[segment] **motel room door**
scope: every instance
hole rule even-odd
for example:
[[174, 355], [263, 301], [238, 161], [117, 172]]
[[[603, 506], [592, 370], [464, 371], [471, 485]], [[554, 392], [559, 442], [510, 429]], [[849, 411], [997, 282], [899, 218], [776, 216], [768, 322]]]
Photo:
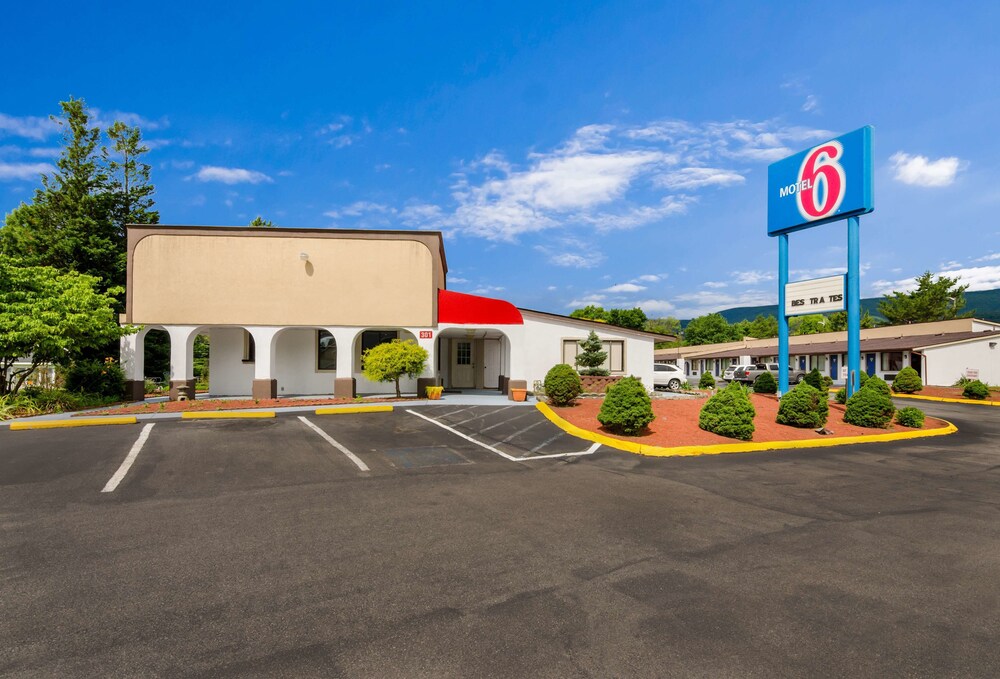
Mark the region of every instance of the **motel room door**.
[[473, 342], [469, 340], [451, 340], [452, 353], [451, 362], [451, 387], [456, 388], [475, 388], [475, 369], [473, 355]]

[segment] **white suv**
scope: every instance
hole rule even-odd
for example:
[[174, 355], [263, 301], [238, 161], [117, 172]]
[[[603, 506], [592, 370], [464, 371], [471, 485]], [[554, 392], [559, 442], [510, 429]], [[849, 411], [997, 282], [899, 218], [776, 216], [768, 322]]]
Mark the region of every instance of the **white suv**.
[[673, 391], [679, 390], [686, 380], [686, 377], [681, 369], [675, 365], [667, 364], [655, 363], [653, 381], [654, 389], [667, 389]]

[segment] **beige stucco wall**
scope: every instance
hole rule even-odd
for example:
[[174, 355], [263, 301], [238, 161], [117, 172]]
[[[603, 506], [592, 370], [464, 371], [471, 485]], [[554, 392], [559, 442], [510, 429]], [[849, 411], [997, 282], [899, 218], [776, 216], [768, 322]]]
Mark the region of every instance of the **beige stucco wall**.
[[[205, 235], [176, 233], [144, 235], [135, 245], [130, 260], [129, 299], [130, 323], [243, 325], [433, 326], [436, 296], [435, 271], [439, 266], [427, 245], [419, 240], [393, 239], [303, 237], [301, 233], [280, 238], [272, 231], [266, 238], [218, 234]], [[302, 252], [309, 254], [306, 262], [299, 257]]]

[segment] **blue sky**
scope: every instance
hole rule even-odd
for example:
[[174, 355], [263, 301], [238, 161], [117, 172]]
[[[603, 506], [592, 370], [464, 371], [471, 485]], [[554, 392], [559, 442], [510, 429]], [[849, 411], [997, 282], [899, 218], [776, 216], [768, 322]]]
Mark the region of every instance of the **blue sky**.
[[[862, 296], [900, 289], [925, 270], [959, 276], [974, 289], [1000, 288], [1000, 135], [999, 3], [680, 3], [243, 3], [238, 10], [216, 3], [94, 3], [18, 3], [5, 9], [4, 67], [0, 73], [0, 208], [5, 214], [29, 197], [56, 154], [58, 138], [46, 117], [69, 95], [84, 98], [102, 122], [117, 118], [141, 125], [148, 143], [163, 224], [244, 225], [257, 214], [293, 227], [438, 229], [446, 233], [450, 289], [508, 299], [518, 305], [562, 314], [590, 302], [610, 307], [640, 306], [651, 316], [689, 317], [734, 306], [776, 301], [777, 243], [766, 235], [766, 167], [775, 160], [866, 124], [875, 126], [875, 212], [861, 219]], [[790, 248], [793, 281], [845, 270], [846, 236], [842, 222], [791, 235]]]

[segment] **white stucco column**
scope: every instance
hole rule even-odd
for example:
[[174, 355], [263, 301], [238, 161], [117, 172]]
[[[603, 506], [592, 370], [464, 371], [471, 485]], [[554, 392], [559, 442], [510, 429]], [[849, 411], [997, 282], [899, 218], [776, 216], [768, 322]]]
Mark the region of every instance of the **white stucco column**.
[[126, 398], [130, 401], [143, 401], [145, 396], [144, 363], [144, 339], [149, 329], [144, 328], [135, 334], [125, 336], [120, 339], [120, 365], [124, 374]]
[[360, 331], [356, 328], [338, 327], [330, 327], [325, 329], [332, 334], [335, 340], [337, 349], [337, 358], [336, 375], [333, 385], [333, 392], [336, 397], [351, 398], [356, 397], [356, 381], [354, 377], [354, 358], [355, 354], [354, 345]]
[[253, 337], [255, 350], [254, 377], [251, 391], [253, 399], [272, 399], [277, 397], [277, 382], [275, 370], [276, 364], [276, 336], [283, 329], [279, 327], [246, 327], [246, 329]]
[[193, 343], [200, 326], [178, 326], [163, 326], [170, 338], [170, 389], [169, 396], [171, 400], [177, 400], [181, 398], [190, 399], [195, 399], [195, 380], [193, 372]]

